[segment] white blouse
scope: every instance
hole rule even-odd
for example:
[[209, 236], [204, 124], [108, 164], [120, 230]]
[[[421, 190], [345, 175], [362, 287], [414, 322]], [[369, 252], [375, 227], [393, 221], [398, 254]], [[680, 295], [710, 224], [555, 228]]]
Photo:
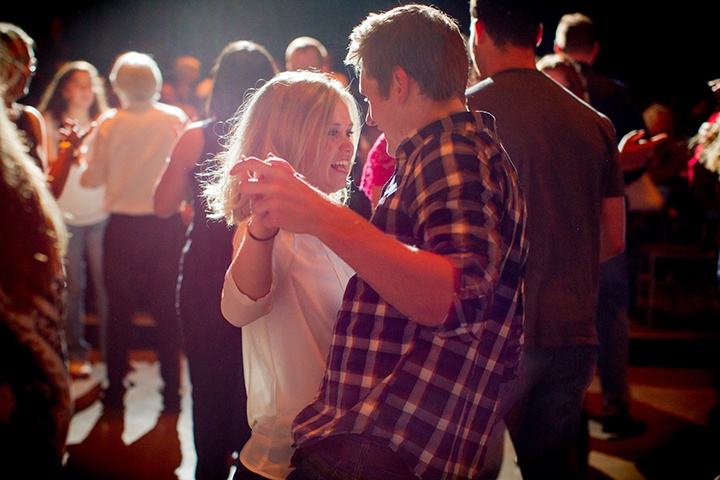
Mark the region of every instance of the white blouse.
[[270, 293], [255, 302], [238, 290], [229, 269], [226, 274], [222, 297], [222, 313], [229, 322], [242, 327], [244, 373], [248, 398], [247, 411], [252, 434], [239, 456], [248, 469], [268, 478], [282, 480], [290, 473], [290, 459], [293, 453], [291, 427], [295, 416], [315, 398], [324, 372], [333, 330], [346, 285], [353, 272], [349, 266], [314, 236], [280, 231], [274, 242], [272, 261], [273, 280]]

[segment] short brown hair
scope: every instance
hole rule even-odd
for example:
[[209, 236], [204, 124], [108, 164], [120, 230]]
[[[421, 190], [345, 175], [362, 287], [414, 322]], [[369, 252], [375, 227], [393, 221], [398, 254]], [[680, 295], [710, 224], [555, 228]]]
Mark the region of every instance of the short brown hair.
[[596, 28], [592, 20], [584, 14], [577, 13], [563, 15], [560, 20], [556, 30], [555, 43], [563, 52], [570, 53], [583, 52], [591, 50], [598, 39]]
[[398, 7], [383, 13], [372, 13], [360, 24], [354, 28], [350, 36], [349, 50], [344, 63], [353, 66], [357, 73], [364, 72], [378, 81], [380, 94], [386, 97], [389, 93], [392, 69], [400, 66], [419, 84], [423, 92], [434, 100], [441, 101], [455, 97], [464, 98], [469, 70], [469, 60], [466, 44], [455, 20], [435, 7], [420, 5], [407, 5]]

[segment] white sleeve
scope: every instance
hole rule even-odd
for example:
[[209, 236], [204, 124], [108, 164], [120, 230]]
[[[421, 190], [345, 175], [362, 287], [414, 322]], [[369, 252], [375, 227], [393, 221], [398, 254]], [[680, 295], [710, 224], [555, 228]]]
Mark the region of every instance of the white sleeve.
[[251, 299], [239, 290], [233, 279], [230, 269], [226, 273], [221, 298], [221, 310], [226, 320], [230, 323], [238, 327], [244, 326], [268, 314], [272, 309], [272, 304], [273, 294], [275, 290], [276, 280], [274, 274], [270, 290], [265, 296], [255, 301]]

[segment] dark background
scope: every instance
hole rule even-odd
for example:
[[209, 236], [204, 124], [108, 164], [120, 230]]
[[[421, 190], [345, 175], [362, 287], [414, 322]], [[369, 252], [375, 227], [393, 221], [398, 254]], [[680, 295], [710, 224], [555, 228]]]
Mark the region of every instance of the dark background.
[[[371, 0], [97, 0], [68, 0], [41, 7], [36, 2], [26, 3], [17, 0], [3, 8], [0, 20], [17, 23], [37, 41], [38, 71], [25, 102], [35, 105], [58, 64], [66, 60], [84, 59], [96, 65], [102, 74], [107, 75], [116, 56], [127, 50], [137, 50], [153, 54], [168, 79], [176, 56], [190, 54], [200, 59], [206, 74], [220, 50], [230, 41], [243, 39], [255, 41], [265, 45], [280, 65], [284, 65], [284, 50], [289, 41], [300, 35], [314, 36], [323, 42], [334, 57], [336, 70], [346, 71], [342, 63], [350, 30], [370, 12], [385, 10], [409, 1]], [[544, 39], [537, 54], [550, 53], [556, 23], [562, 14], [579, 11], [594, 19], [601, 33], [601, 52], [596, 65], [597, 69], [626, 82], [641, 105], [660, 100], [674, 107], [692, 130], [696, 121], [706, 115], [712, 97], [706, 81], [720, 77], [720, 21], [720, 1], [689, 0], [660, 6], [658, 2], [642, 1], [550, 0], [543, 3], [546, 9]], [[464, 0], [439, 0], [432, 3], [457, 19], [463, 33], [469, 33], [468, 1]]]

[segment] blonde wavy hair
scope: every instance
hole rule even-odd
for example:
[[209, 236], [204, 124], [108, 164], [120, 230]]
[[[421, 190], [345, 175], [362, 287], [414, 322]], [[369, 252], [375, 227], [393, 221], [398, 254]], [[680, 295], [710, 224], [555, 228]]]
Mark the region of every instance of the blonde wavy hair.
[[[203, 183], [203, 189], [211, 218], [224, 219], [230, 225], [236, 225], [249, 215], [248, 200], [238, 193], [237, 179], [229, 172], [242, 155], [264, 158], [271, 153], [289, 162], [297, 172], [307, 176], [320, 166], [320, 158], [337, 105], [341, 102], [347, 106], [354, 126], [352, 138], [356, 152], [360, 134], [361, 122], [360, 108], [352, 94], [338, 81], [326, 74], [306, 71], [280, 72], [263, 86], [251, 93], [239, 111], [225, 149], [213, 160], [214, 166]], [[344, 201], [347, 195], [347, 187], [332, 195], [339, 201]]]

